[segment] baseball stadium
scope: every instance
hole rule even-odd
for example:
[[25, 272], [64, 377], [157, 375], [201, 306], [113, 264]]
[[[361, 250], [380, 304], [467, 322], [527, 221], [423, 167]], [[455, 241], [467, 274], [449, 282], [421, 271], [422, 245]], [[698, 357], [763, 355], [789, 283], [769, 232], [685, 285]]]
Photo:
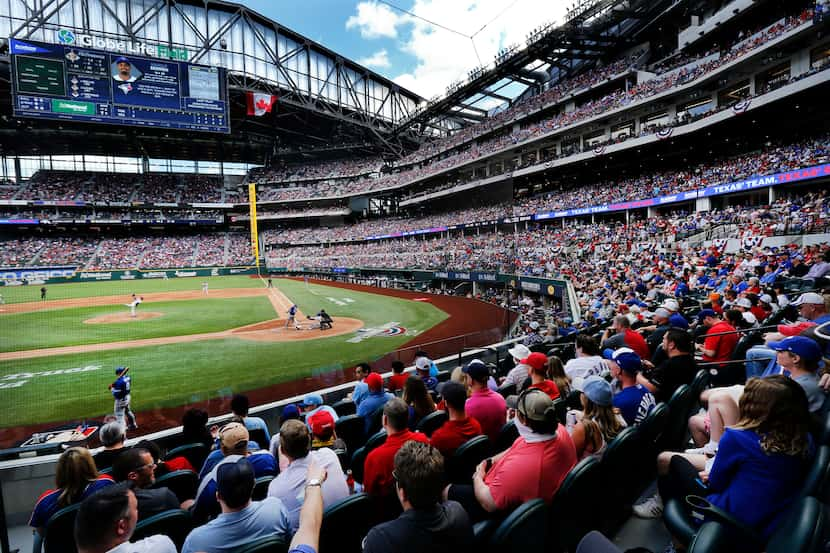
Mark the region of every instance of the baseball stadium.
[[0, 550], [4, 552], [352, 553], [388, 551], [725, 552], [825, 552], [830, 545], [830, 94], [830, 4], [825, 0], [511, 0], [310, 0], [307, 5], [209, 0], [0, 0]]

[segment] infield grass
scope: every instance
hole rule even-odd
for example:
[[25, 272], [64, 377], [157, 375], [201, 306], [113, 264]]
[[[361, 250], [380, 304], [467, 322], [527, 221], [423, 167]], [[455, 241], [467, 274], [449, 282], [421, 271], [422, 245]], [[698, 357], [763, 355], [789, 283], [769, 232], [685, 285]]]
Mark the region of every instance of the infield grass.
[[[313, 376], [321, 387], [331, 384], [339, 378], [343, 370], [359, 362], [376, 360], [412, 339], [414, 329], [423, 332], [445, 319], [447, 314], [429, 303], [412, 301], [373, 294], [281, 279], [274, 279], [275, 285], [297, 304], [304, 313], [313, 315], [322, 307], [333, 316], [351, 317], [363, 320], [366, 327], [377, 327], [393, 321], [408, 329], [410, 334], [369, 338], [359, 343], [346, 342], [355, 334], [327, 337], [322, 331], [318, 340], [273, 343], [249, 341], [235, 338], [28, 359], [14, 362], [0, 362], [0, 427], [49, 422], [58, 422], [101, 417], [112, 411], [112, 399], [106, 387], [114, 379], [113, 368], [119, 365], [130, 365], [133, 378], [133, 408], [138, 411], [181, 405]], [[82, 372], [64, 373], [66, 369], [85, 368], [90, 369]], [[256, 279], [245, 279], [262, 286]]]

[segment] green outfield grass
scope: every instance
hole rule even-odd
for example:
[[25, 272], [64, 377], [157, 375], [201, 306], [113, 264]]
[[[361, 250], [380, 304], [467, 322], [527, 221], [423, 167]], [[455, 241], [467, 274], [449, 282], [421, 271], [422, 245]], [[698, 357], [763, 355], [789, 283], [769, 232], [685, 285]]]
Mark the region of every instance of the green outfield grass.
[[[106, 387], [114, 379], [113, 368], [119, 365], [130, 365], [133, 377], [133, 407], [138, 411], [180, 405], [312, 376], [319, 377], [321, 385], [331, 384], [340, 371], [364, 360], [375, 360], [411, 340], [412, 334], [370, 338], [359, 343], [347, 343], [353, 334], [325, 338], [322, 332], [320, 339], [300, 342], [267, 343], [247, 341], [236, 338], [31, 359], [14, 362], [0, 362], [0, 427], [101, 417], [112, 411], [112, 400]], [[367, 327], [376, 327], [394, 321], [409, 330], [425, 331], [446, 318], [447, 314], [430, 304], [360, 292], [279, 279], [274, 283], [308, 315], [324, 307], [331, 315], [362, 319]], [[71, 373], [64, 373], [68, 369], [77, 369]]]
[[[221, 277], [195, 277], [163, 279], [143, 279], [128, 281], [105, 281], [52, 284], [47, 285], [47, 300], [71, 299], [101, 296], [140, 294], [155, 292], [190, 291], [200, 291], [202, 282], [209, 282], [209, 289], [243, 288], [256, 288], [265, 286], [260, 279], [247, 276], [223, 276]], [[40, 301], [40, 285], [30, 285], [28, 286], [5, 286], [0, 289], [6, 303], [14, 303]]]
[[276, 318], [275, 311], [267, 296], [242, 298], [210, 299], [142, 303], [139, 307], [139, 311], [163, 313], [161, 317], [151, 319], [108, 324], [85, 324], [84, 320], [103, 315], [128, 312], [127, 306], [117, 305], [61, 309], [3, 315], [0, 321], [4, 328], [0, 332], [0, 348], [2, 352], [85, 344], [97, 344], [118, 341], [217, 332]]

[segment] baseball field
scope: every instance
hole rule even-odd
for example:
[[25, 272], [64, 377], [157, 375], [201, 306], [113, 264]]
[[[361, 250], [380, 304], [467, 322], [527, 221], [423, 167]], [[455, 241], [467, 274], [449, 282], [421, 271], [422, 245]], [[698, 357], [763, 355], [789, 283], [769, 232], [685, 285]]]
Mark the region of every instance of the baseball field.
[[[133, 381], [132, 408], [138, 413], [178, 406], [332, 372], [343, 375], [343, 369], [363, 360], [376, 360], [445, 320], [449, 315], [427, 301], [417, 301], [287, 279], [274, 279], [274, 288], [267, 288], [264, 280], [243, 276], [160, 280], [110, 281], [48, 285], [46, 300], [40, 301], [40, 286], [3, 288], [5, 304], [0, 306], [0, 429], [86, 419], [99, 419], [112, 412], [112, 399], [106, 387], [114, 380], [114, 367], [129, 365]], [[334, 328], [322, 331], [306, 316], [315, 314], [323, 308], [334, 318]], [[297, 320], [302, 329], [284, 327], [288, 309], [293, 302], [300, 308]], [[144, 298], [132, 318], [128, 305], [133, 295]], [[202, 292], [202, 282], [208, 282], [208, 294]]]

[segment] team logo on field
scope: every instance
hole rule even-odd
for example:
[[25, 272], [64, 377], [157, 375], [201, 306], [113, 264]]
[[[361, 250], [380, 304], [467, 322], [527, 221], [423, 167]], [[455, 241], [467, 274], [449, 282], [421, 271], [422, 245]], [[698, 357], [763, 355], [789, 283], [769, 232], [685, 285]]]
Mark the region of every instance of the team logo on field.
[[378, 337], [387, 337], [407, 335], [408, 336], [414, 336], [418, 334], [419, 330], [410, 329], [400, 326], [400, 322], [389, 322], [379, 327], [371, 328], [360, 328], [355, 336], [347, 340], [348, 343], [359, 343], [369, 338]]

